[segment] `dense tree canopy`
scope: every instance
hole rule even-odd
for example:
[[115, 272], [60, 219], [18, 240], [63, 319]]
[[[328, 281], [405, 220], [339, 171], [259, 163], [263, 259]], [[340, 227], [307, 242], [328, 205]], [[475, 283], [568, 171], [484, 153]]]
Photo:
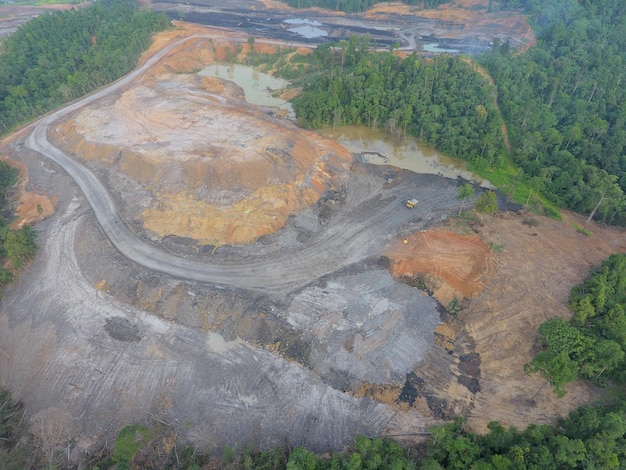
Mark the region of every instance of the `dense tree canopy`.
[[68, 11], [57, 11], [39, 16], [25, 24], [6, 40], [0, 60], [0, 133], [5, 133], [17, 124], [31, 119], [120, 77], [135, 66], [139, 56], [151, 44], [151, 34], [168, 26], [169, 22], [165, 15], [139, 9], [135, 0], [100, 0], [87, 7]]
[[[626, 108], [622, 86], [626, 45], [626, 8], [622, 0], [549, 0], [493, 0], [497, 8], [527, 8], [541, 35], [537, 47], [514, 57], [505, 45], [497, 44], [484, 61], [496, 79], [498, 94], [513, 140], [513, 156], [526, 173], [541, 180], [546, 192], [556, 201], [586, 213], [603, 198], [597, 214], [600, 220], [624, 222]], [[224, 467], [237, 468], [348, 469], [352, 468], [443, 469], [618, 469], [626, 459], [626, 403], [624, 399], [626, 340], [626, 255], [612, 255], [571, 295], [572, 321], [557, 318], [544, 323], [538, 330], [539, 352], [528, 367], [529, 372], [540, 372], [560, 394], [567, 383], [579, 377], [601, 385], [608, 381], [617, 384], [615, 403], [584, 406], [552, 426], [530, 425], [526, 430], [506, 429], [494, 421], [485, 435], [471, 433], [462, 419], [431, 429], [427, 448], [405, 448], [389, 440], [358, 437], [349, 452], [318, 456], [304, 449], [279, 448], [266, 452], [246, 451], [236, 458], [232, 452], [224, 452]], [[393, 132], [411, 132], [448, 153], [464, 157], [478, 166], [498, 166], [505, 152], [492, 88], [466, 62], [454, 57], [438, 57], [427, 63], [414, 55], [401, 60], [391, 54], [370, 52], [367, 37], [318, 48], [312, 58], [320, 70], [330, 71], [308, 84], [295, 105], [300, 121], [315, 126], [353, 123], [384, 127]], [[46, 14], [23, 27], [5, 43], [6, 53], [0, 57], [0, 129], [4, 130], [111, 80], [133, 67], [140, 51], [148, 45], [150, 32], [167, 25], [165, 18], [138, 10], [133, 2], [106, 0], [75, 12]], [[162, 439], [169, 427], [147, 431], [137, 426], [121, 431], [111, 455], [90, 455], [89, 467], [195, 468], [215, 463], [214, 456], [203, 456], [194, 450], [170, 445], [176, 438]], [[0, 389], [0, 459], [7, 468], [37, 468], [42, 461], [34, 436], [24, 429], [21, 405], [4, 389]], [[34, 233], [28, 228], [14, 232], [7, 227], [12, 217], [6, 192], [16, 181], [17, 171], [0, 161], [0, 255], [17, 267], [34, 253]], [[54, 461], [64, 462], [66, 441], [60, 444]], [[8, 271], [0, 270], [0, 285], [5, 281]], [[334, 0], [337, 7], [350, 2]]]
[[[221, 456], [200, 454], [197, 449], [176, 445], [176, 438], [167, 427], [128, 426], [121, 430], [112, 449], [105, 453], [84, 454], [83, 468], [134, 468], [151, 469], [176, 468], [214, 468], [274, 470], [342, 470], [361, 469], [434, 470], [451, 469], [466, 470], [530, 469], [553, 470], [600, 469], [604, 470], [617, 469], [626, 457], [626, 403], [618, 402], [612, 405], [598, 406], [583, 406], [552, 426], [532, 424], [522, 432], [512, 428], [507, 429], [496, 422], [489, 423], [487, 434], [481, 435], [471, 432], [463, 419], [432, 428], [426, 445], [404, 447], [389, 439], [357, 437], [348, 452], [337, 452], [321, 456], [300, 447], [293, 449], [282, 447], [262, 452], [247, 447], [237, 456], [229, 447], [223, 451]], [[41, 464], [45, 459], [37, 445], [36, 437], [18, 425], [22, 420], [22, 410], [6, 390], [0, 389], [0, 429], [1, 433], [0, 456], [6, 468], [42, 468]], [[63, 440], [47, 462], [55, 467], [62, 467], [67, 457], [67, 441]]]
[[420, 469], [472, 469], [481, 470], [510, 469], [617, 469], [626, 457], [626, 403], [620, 402], [610, 406], [585, 406], [570, 414], [568, 418], [560, 420], [553, 426], [531, 424], [528, 428], [521, 432], [514, 428], [506, 429], [496, 422], [488, 424], [489, 432], [484, 435], [478, 435], [468, 431], [462, 419], [443, 426], [436, 426], [432, 429], [427, 457], [420, 462]]
[[513, 55], [507, 46], [496, 41], [492, 52], [480, 60], [490, 72], [498, 88], [498, 100], [507, 123], [513, 148], [512, 157], [527, 175], [541, 179], [544, 193], [556, 203], [582, 213], [590, 213], [601, 200], [595, 215], [597, 220], [623, 225], [626, 221], [626, 90], [623, 85], [626, 78], [626, 4], [620, 0], [595, 1], [551, 0], [540, 2], [532, 0], [502, 2], [506, 6], [525, 6], [538, 32], [538, 43], [522, 55]]
[[317, 47], [312, 59], [319, 69], [328, 71], [316, 76], [305, 86], [303, 92], [294, 102], [294, 108], [301, 123], [313, 127], [332, 125], [363, 124], [374, 127], [384, 127], [391, 132], [410, 132], [448, 155], [461, 157], [472, 162], [476, 167], [499, 166], [506, 150], [501, 129], [502, 123], [494, 106], [495, 91], [471, 65], [458, 57], [440, 56], [428, 61], [422, 60], [415, 54], [403, 59], [386, 52], [369, 52], [367, 38], [353, 38], [338, 44]]
[[[21, 26], [17, 31], [3, 42], [3, 50], [0, 56], [0, 133], [7, 132], [16, 125], [46, 112], [64, 102], [81, 96], [97, 87], [116, 79], [133, 68], [139, 56], [151, 43], [151, 34], [168, 26], [169, 22], [165, 15], [159, 15], [147, 10], [140, 10], [135, 0], [100, 0], [84, 8], [62, 12], [58, 11], [42, 15]], [[17, 181], [17, 170], [0, 161], [0, 260], [8, 259], [12, 268], [7, 270], [7, 265], [0, 266], [0, 287], [11, 281], [13, 269], [20, 269], [24, 261], [32, 257], [36, 249], [34, 231], [27, 226], [19, 230], [11, 230], [9, 226], [14, 216], [6, 194]]]
[[518, 174], [536, 192], [542, 192], [552, 203], [586, 214], [593, 213], [597, 221], [626, 226], [626, 86], [626, 4], [618, 0], [597, 1], [555, 0], [492, 0], [489, 9], [525, 8], [538, 34], [538, 43], [522, 54], [514, 54], [509, 45], [496, 38], [491, 52], [477, 59], [491, 74], [497, 86], [491, 87], [464, 59], [453, 57], [436, 57], [432, 61], [412, 56], [402, 59], [386, 53], [368, 51], [367, 40], [355, 39], [319, 47], [312, 57], [322, 74], [313, 76], [294, 106], [302, 123], [314, 127], [329, 125], [362, 124], [412, 133], [442, 152], [471, 161], [478, 172], [489, 166], [497, 167], [508, 154], [503, 145], [501, 121], [493, 102], [496, 96], [509, 132], [513, 160], [520, 168]]
[[14, 269], [21, 268], [24, 261], [30, 259], [34, 254], [36, 250], [35, 239], [35, 232], [28, 226], [14, 230], [9, 229], [14, 216], [14, 213], [7, 195], [10, 190], [18, 181], [18, 171], [3, 161], [0, 161], [0, 288], [10, 282], [13, 278], [12, 271], [6, 267], [2, 261], [8, 258]]

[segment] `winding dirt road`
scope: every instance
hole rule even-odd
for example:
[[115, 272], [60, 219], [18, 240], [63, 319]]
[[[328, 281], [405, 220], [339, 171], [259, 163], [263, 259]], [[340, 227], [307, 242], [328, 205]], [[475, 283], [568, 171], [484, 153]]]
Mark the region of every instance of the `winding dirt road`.
[[[226, 444], [237, 449], [248, 443], [265, 449], [284, 443], [324, 451], [349, 445], [357, 433], [369, 435], [422, 433], [434, 420], [415, 410], [404, 412], [370, 399], [353, 396], [332, 380], [340, 373], [360, 380], [366, 376], [378, 382], [402, 377], [418, 363], [432, 343], [432, 330], [440, 318], [432, 302], [418, 291], [401, 284], [408, 292], [404, 304], [398, 301], [393, 279], [381, 268], [370, 275], [338, 276], [327, 283], [315, 284], [322, 276], [382, 255], [386, 245], [411, 232], [432, 226], [458, 210], [457, 180], [355, 163], [345, 186], [345, 197], [331, 205], [330, 215], [301, 247], [258, 256], [235, 254], [192, 259], [168, 253], [132, 232], [120, 215], [106, 186], [89, 170], [47, 140], [47, 134], [59, 120], [131, 83], [192, 36], [167, 45], [136, 70], [110, 86], [47, 116], [35, 123], [24, 145], [36, 152], [23, 152], [30, 163], [31, 175], [48, 188], [63, 188], [57, 214], [40, 224], [40, 252], [18, 284], [4, 293], [0, 318], [0, 381], [9, 385], [28, 407], [28, 416], [54, 411], [70, 418], [77, 453], [94, 442], [112, 440], [122, 425], [149, 420], [152, 415], [171, 424], [184, 439], [206, 450], [220, 451]], [[197, 309], [219, 310], [225, 298], [240, 297], [223, 308], [231, 322], [239, 302], [248, 322], [258, 317], [260, 328], [281, 326], [294, 337], [290, 347], [310, 342], [307, 367], [242, 339], [238, 332], [227, 336], [218, 328], [191, 327], [161, 319], [94, 287], [95, 281], [86, 277], [81, 251], [98, 252], [93, 259], [99, 270], [119, 271], [120, 282], [134, 286], [144, 270], [118, 256], [115, 250], [133, 262], [167, 276], [153, 276], [166, 289], [178, 284], [185, 298], [207, 298]], [[283, 311], [255, 304], [267, 294], [282, 298]], [[336, 315], [336, 323], [320, 334], [314, 331], [329, 314]], [[85, 199], [73, 185], [66, 185], [67, 174], [39, 161], [54, 161], [75, 181]], [[406, 209], [404, 200], [415, 197], [421, 202], [414, 210]], [[329, 297], [337, 297], [336, 308], [329, 312]], [[356, 341], [347, 352], [345, 344], [351, 336]], [[274, 328], [267, 341], [278, 342]]]
[[[48, 141], [47, 132], [54, 122], [81, 108], [119, 90], [130, 83], [177, 47], [187, 41], [202, 36], [194, 35], [170, 44], [158, 52], [137, 69], [108, 87], [51, 114], [38, 121], [25, 143], [28, 147], [54, 161], [64, 169], [78, 185], [89, 203], [101, 227], [111, 242], [125, 257], [142, 266], [180, 279], [280, 294], [299, 288], [324, 275], [373, 255], [380, 253], [383, 241], [409, 221], [425, 217], [432, 212], [443, 213], [457, 209], [459, 202], [449, 191], [434, 191], [430, 188], [412, 188], [407, 184], [384, 190], [381, 180], [361, 175], [358, 184], [351, 185], [352, 191], [348, 193], [345, 206], [339, 215], [303, 249], [255, 259], [230, 260], [226, 262], [206, 262], [182, 258], [160, 250], [154, 245], [141, 239], [128, 228], [120, 216], [110, 195], [102, 183], [86, 168]], [[409, 195], [424, 201], [410, 213], [403, 207], [403, 202]]]

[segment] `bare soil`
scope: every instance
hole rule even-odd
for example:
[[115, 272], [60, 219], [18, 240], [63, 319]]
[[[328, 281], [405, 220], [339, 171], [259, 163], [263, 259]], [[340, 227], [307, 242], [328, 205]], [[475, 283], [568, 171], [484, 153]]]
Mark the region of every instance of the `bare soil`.
[[124, 175], [111, 180], [116, 187], [119, 207], [131, 217], [139, 220], [154, 240], [170, 236], [193, 239], [204, 245], [247, 243], [281, 228], [290, 216], [317, 201], [322, 193], [339, 186], [352, 161], [351, 154], [335, 143], [318, 139], [310, 132], [300, 129], [285, 119], [273, 118], [261, 109], [247, 105], [239, 88], [220, 79], [184, 72], [204, 67], [220, 57], [225, 46], [198, 39], [174, 60], [165, 63], [139, 84], [125, 91], [107, 106], [100, 103], [82, 110], [76, 118], [57, 126], [55, 136], [59, 143], [95, 170], [110, 171]]
[[[28, 195], [22, 196], [23, 213], [34, 223], [56, 208], [55, 214], [36, 224], [41, 250], [19, 282], [8, 288], [0, 306], [0, 379], [25, 401], [30, 417], [62, 416], [63, 428], [84, 447], [103, 445], [126, 423], [157, 420], [169, 423], [181, 437], [208, 451], [250, 443], [261, 448], [287, 443], [319, 450], [338, 449], [350, 443], [354, 434], [418, 436], [432, 424], [461, 413], [475, 430], [485, 430], [489, 420], [522, 427], [531, 422], [548, 422], [596, 396], [584, 383], [572, 383], [564, 400], [556, 400], [542, 379], [524, 375], [538, 324], [555, 315], [568, 317], [567, 298], [572, 286], [582, 281], [590, 268], [612, 253], [626, 252], [626, 232], [590, 223], [591, 237], [575, 230], [586, 222], [579, 216], [565, 212], [560, 222], [536, 214], [537, 226], [525, 224], [529, 215], [501, 203], [502, 213], [471, 224], [458, 220], [457, 180], [353, 162], [345, 149], [268, 111], [248, 105], [231, 82], [202, 78], [194, 71], [247, 41], [245, 35], [222, 38], [223, 32], [182, 25], [180, 29], [157, 36], [153, 51], [176, 39], [198, 33], [214, 35], [212, 40], [197, 38], [178, 49], [130, 86], [56, 124], [49, 137], [89, 167], [108, 186], [127, 224], [150, 244], [181, 256], [238, 261], [258, 257], [290, 258], [290, 263], [318, 263], [306, 248], [330, 229], [345, 234], [354, 226], [364, 227], [365, 247], [335, 271], [311, 278], [310, 283], [279, 295], [189, 282], [146, 270], [122, 257], [107, 240], [77, 187], [62, 169], [25, 148], [20, 135], [2, 142], [1, 155], [20, 162]], [[405, 209], [403, 201], [416, 193], [421, 201], [416, 209]], [[455, 297], [463, 309], [452, 316], [445, 309]], [[271, 47], [273, 43], [257, 39], [255, 47]], [[81, 460], [78, 445], [73, 458]]]
[[[590, 269], [611, 253], [625, 253], [626, 239], [624, 230], [593, 225], [591, 237], [581, 233], [575, 229], [584, 225], [585, 218], [563, 211], [561, 221], [534, 216], [540, 223], [534, 228], [526, 224], [530, 214], [505, 212], [470, 225], [457, 220], [409, 237], [407, 246], [401, 240], [389, 254], [393, 258], [392, 271], [407, 277], [424, 276], [426, 285], [445, 306], [454, 298], [460, 299], [463, 309], [457, 316], [446, 316], [447, 320], [434, 331], [438, 346], [454, 354], [453, 366], [443, 359], [443, 355], [434, 353], [415, 370], [416, 378], [444, 403], [442, 410], [461, 411], [467, 414], [471, 427], [484, 432], [488, 423], [493, 420], [523, 428], [531, 422], [547, 423], [596, 396], [597, 392], [578, 382], [571, 385], [565, 398], [558, 401], [541, 378], [525, 376], [522, 366], [532, 358], [533, 341], [538, 325], [553, 316], [570, 317], [567, 301], [571, 287], [582, 282]], [[457, 384], [441, 384], [441, 378], [450, 366], [454, 368]], [[475, 394], [467, 394], [467, 385], [472, 383], [475, 378]], [[474, 363], [467, 369], [468, 359]]]

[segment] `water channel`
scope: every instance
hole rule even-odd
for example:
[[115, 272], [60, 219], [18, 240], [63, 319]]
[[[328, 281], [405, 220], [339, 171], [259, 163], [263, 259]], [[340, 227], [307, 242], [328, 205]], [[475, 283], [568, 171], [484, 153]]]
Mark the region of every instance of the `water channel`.
[[[364, 126], [345, 126], [334, 130], [330, 128], [321, 130], [319, 134], [337, 141], [347, 149], [361, 162], [380, 165], [391, 165], [419, 173], [436, 174], [451, 178], [459, 177], [473, 181], [485, 187], [492, 187], [490, 183], [468, 171], [464, 161], [443, 155], [434, 149], [422, 144], [416, 139], [410, 136], [398, 137], [381, 130], [377, 130]], [[216, 64], [205, 68], [198, 74], [206, 76], [212, 76], [233, 82], [242, 88], [247, 102], [255, 105], [273, 107], [287, 110], [289, 119], [295, 120], [295, 114], [290, 103], [272, 95], [278, 90], [285, 88], [289, 83], [285, 80], [260, 72], [252, 67], [236, 64], [225, 65]]]

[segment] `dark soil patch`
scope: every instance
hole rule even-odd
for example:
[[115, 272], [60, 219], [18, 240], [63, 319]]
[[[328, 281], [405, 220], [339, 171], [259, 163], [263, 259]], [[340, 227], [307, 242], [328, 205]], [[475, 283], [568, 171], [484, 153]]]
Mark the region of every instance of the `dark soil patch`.
[[459, 359], [459, 363], [458, 367], [460, 372], [465, 375], [476, 378], [480, 377], [480, 366], [481, 360], [479, 354], [473, 351], [472, 353], [461, 355]]
[[466, 387], [469, 391], [473, 393], [477, 393], [480, 392], [480, 383], [478, 379], [476, 378], [464, 376], [459, 376], [457, 379], [458, 383]]
[[406, 375], [406, 380], [399, 397], [398, 402], [402, 403], [406, 403], [410, 406], [414, 405], [416, 399], [423, 395], [425, 388], [425, 381], [419, 377], [413, 371]]
[[125, 318], [119, 317], [113, 317], [106, 320], [105, 331], [114, 339], [125, 342], [139, 342], [141, 338], [138, 333], [139, 331], [138, 327]]
[[448, 421], [452, 420], [457, 414], [455, 408], [451, 405], [450, 401], [445, 399], [430, 395], [426, 397], [426, 400], [429, 408], [435, 417]]

